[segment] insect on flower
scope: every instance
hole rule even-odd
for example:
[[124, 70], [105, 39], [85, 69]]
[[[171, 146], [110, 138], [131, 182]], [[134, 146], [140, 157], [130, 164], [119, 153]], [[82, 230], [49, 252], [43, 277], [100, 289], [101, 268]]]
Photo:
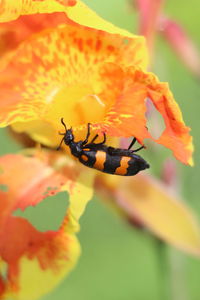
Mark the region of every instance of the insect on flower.
[[59, 133], [65, 137], [63, 137], [57, 150], [59, 150], [63, 142], [70, 148], [72, 155], [78, 158], [81, 163], [88, 167], [110, 174], [126, 176], [130, 176], [135, 175], [140, 171], [149, 168], [149, 164], [141, 157], [133, 153], [135, 153], [145, 147], [142, 146], [135, 150], [131, 150], [131, 148], [134, 144], [136, 142], [136, 138], [133, 138], [133, 140], [127, 149], [116, 148], [105, 145], [106, 139], [105, 132], [103, 141], [99, 143], [94, 143], [98, 136], [97, 133], [92, 140], [88, 144], [88, 140], [90, 136], [90, 123], [88, 123], [88, 127], [87, 134], [85, 140], [81, 140], [77, 142], [74, 141], [74, 137], [72, 128], [68, 129], [65, 124], [63, 118], [61, 118], [61, 122], [65, 129], [65, 133]]

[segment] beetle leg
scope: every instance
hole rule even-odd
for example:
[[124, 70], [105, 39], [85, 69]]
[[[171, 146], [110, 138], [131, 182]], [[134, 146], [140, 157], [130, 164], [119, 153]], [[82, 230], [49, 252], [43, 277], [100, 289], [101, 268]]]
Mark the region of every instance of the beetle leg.
[[139, 151], [144, 148], [146, 147], [142, 146], [137, 149], [131, 151], [134, 152], [134, 153]]
[[[135, 137], [134, 137], [131, 143], [128, 148], [129, 151], [133, 145], [134, 145], [137, 140]], [[142, 146], [136, 149], [131, 151], [132, 152], [137, 152], [146, 147]]]
[[133, 145], [134, 145], [137, 140], [135, 137], [134, 137], [131, 143], [128, 148], [129, 151]]
[[97, 133], [93, 139], [92, 139], [90, 143], [95, 143], [93, 142], [97, 139], [98, 135]]
[[65, 136], [64, 136], [61, 141], [59, 145], [56, 149], [57, 151], [60, 150], [62, 144], [64, 140]]
[[[104, 138], [102, 142], [98, 143], [94, 143], [97, 145], [101, 145], [105, 143], [106, 141], [106, 135], [107, 134], [103, 133]], [[99, 135], [95, 136], [95, 140], [96, 138], [96, 137]], [[94, 142], [94, 139], [91, 141]]]
[[87, 128], [87, 134], [85, 139], [82, 144], [84, 145], [88, 143], [88, 139], [90, 135], [90, 125], [92, 124], [88, 123]]
[[106, 141], [106, 135], [107, 134], [103, 133], [104, 138], [102, 142], [98, 143], [100, 146], [100, 144], [104, 144]]

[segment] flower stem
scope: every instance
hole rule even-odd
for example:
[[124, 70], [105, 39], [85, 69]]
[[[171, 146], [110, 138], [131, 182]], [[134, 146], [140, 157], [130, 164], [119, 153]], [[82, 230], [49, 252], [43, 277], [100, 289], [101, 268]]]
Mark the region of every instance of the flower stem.
[[185, 277], [184, 266], [185, 260], [183, 255], [173, 248], [171, 248], [159, 239], [154, 236], [155, 243], [156, 253], [158, 265], [158, 276], [159, 278], [158, 283], [158, 287], [159, 299], [166, 300], [188, 300], [187, 286]]
[[173, 300], [188, 300], [189, 298], [187, 287], [187, 281], [185, 277], [185, 258], [183, 254], [172, 248], [171, 248], [169, 252], [170, 270], [170, 274], [171, 274], [170, 278], [171, 290], [172, 297], [170, 298]]

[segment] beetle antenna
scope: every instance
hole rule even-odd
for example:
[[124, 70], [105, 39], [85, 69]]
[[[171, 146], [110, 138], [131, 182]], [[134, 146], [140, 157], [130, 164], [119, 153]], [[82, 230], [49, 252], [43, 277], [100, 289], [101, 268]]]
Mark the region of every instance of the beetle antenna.
[[67, 128], [65, 123], [64, 122], [64, 118], [61, 118], [61, 122], [63, 125], [66, 131], [67, 131]]

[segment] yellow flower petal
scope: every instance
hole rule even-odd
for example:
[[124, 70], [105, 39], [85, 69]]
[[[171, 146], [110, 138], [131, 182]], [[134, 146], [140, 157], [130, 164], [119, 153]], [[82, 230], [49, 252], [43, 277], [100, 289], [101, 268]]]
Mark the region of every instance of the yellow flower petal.
[[[73, 7], [68, 7], [67, 12], [68, 17], [77, 23], [86, 26], [107, 32], [113, 34], [118, 34], [122, 36], [127, 38], [127, 43], [128, 43], [132, 40], [136, 39], [138, 44], [138, 48], [146, 48], [146, 44], [144, 37], [134, 35], [126, 30], [122, 29], [103, 19], [81, 1], [77, 1], [77, 4]], [[141, 68], [142, 68], [146, 69], [148, 62], [148, 55], [147, 48], [146, 51], [140, 52], [142, 51], [138, 51], [138, 57], [141, 62]]]
[[[18, 300], [34, 300], [51, 291], [74, 267], [80, 255], [80, 248], [79, 243], [76, 237], [73, 233], [69, 234], [66, 229], [65, 221], [67, 225], [67, 217], [62, 226], [57, 232], [50, 232], [50, 231], [43, 233], [38, 232], [28, 221], [21, 218], [17, 218], [11, 217], [6, 227], [6, 231], [7, 237], [2, 238], [2, 233], [0, 247], [1, 257], [7, 264], [7, 272], [4, 272], [4, 289], [2, 294], [0, 295], [6, 298], [13, 297]], [[12, 247], [15, 250], [15, 254], [9, 257], [8, 251], [11, 251]], [[26, 245], [26, 240], [28, 240], [28, 244]], [[1, 244], [3, 240], [4, 245]], [[28, 247], [24, 249], [25, 245]]]
[[131, 217], [135, 216], [154, 233], [160, 238], [184, 251], [195, 255], [200, 256], [200, 228], [194, 216], [186, 205], [177, 199], [177, 197], [171, 194], [168, 189], [159, 182], [147, 176], [139, 175], [124, 181], [119, 185], [117, 195], [117, 202], [126, 212]]
[[77, 179], [76, 185], [75, 185], [72, 190], [71, 184], [68, 183], [66, 187], [65, 187], [68, 191], [70, 196], [69, 200], [70, 204], [69, 209], [69, 220], [68, 231], [77, 232], [79, 229], [78, 221], [83, 213], [84, 213], [85, 208], [89, 200], [91, 200], [93, 195], [93, 191], [92, 187], [95, 173], [94, 173], [90, 170], [84, 170], [87, 172], [82, 172], [78, 178]]
[[[14, 299], [21, 300], [34, 300], [47, 293], [58, 285], [63, 278], [68, 274], [75, 265], [80, 255], [80, 248], [79, 243], [77, 239], [74, 235], [68, 236], [70, 235], [66, 234], [61, 237], [67, 241], [70, 241], [70, 247], [68, 247], [67, 252], [68, 259], [62, 261], [59, 267], [59, 272], [54, 271], [50, 269], [46, 269], [41, 271], [41, 268], [36, 258], [31, 260], [25, 257], [22, 257], [19, 263], [20, 273], [19, 277], [20, 285], [20, 290], [16, 297], [16, 294]], [[65, 250], [67, 249], [63, 248], [63, 255]], [[13, 296], [12, 294], [9, 296]]]
[[34, 14], [39, 13], [46, 13], [61, 12], [66, 11], [66, 7], [68, 6], [72, 6], [76, 4], [76, 0], [36, 0], [38, 1], [30, 0], [21, 0], [17, 1], [9, 0], [5, 0], [0, 2], [0, 22], [6, 22], [17, 19], [20, 15]]

